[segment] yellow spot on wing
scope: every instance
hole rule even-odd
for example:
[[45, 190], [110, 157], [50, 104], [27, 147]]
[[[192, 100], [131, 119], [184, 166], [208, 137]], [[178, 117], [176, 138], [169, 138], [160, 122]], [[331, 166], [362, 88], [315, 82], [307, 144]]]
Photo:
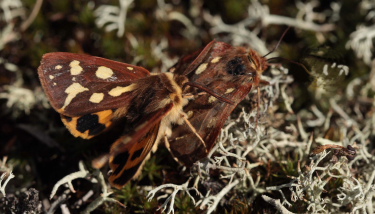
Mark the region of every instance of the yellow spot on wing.
[[56, 70], [60, 70], [62, 67], [61, 65], [56, 65], [55, 68]]
[[191, 117], [195, 114], [194, 113], [193, 111], [188, 111], [187, 113], [188, 119], [193, 118]]
[[79, 67], [80, 62], [76, 60], [73, 61], [68, 65], [72, 68], [70, 69], [71, 75], [77, 75], [82, 74], [80, 73], [84, 70], [83, 69], [80, 65]]
[[115, 88], [111, 89], [108, 93], [110, 95], [114, 97], [120, 96], [121, 94], [135, 90], [137, 87], [137, 85], [135, 84], [131, 84], [131, 85], [124, 87], [118, 86]]
[[127, 67], [128, 70], [133, 70], [135, 68], [131, 67]]
[[197, 74], [201, 74], [207, 67], [208, 63], [204, 63], [200, 65], [197, 69], [195, 73]]
[[217, 56], [219, 57], [215, 57], [215, 58], [211, 60], [211, 63], [216, 63], [220, 61], [221, 57]]
[[66, 98], [63, 106], [62, 109], [63, 110], [69, 105], [73, 98], [74, 98], [80, 93], [85, 92], [83, 91], [88, 91], [89, 89], [84, 87], [78, 83], [74, 83], [70, 85], [65, 91], [68, 95]]
[[211, 103], [215, 102], [215, 101], [218, 99], [213, 96], [210, 96], [208, 102]]
[[103, 100], [104, 96], [104, 94], [102, 93], [93, 93], [90, 98], [89, 101], [93, 103], [99, 103]]
[[112, 69], [109, 68], [104, 66], [100, 66], [96, 72], [96, 76], [101, 79], [106, 79], [110, 78], [113, 74], [113, 73]]
[[49, 75], [49, 79], [51, 79], [51, 80], [55, 78], [53, 75]]
[[230, 88], [226, 90], [225, 94], [226, 94], [230, 93], [234, 91], [234, 88]]

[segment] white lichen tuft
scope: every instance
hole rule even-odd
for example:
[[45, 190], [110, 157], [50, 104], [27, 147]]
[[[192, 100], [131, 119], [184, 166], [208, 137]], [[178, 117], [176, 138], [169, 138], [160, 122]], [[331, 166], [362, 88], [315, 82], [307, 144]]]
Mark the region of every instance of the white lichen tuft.
[[127, 12], [134, 0], [119, 0], [119, 2], [120, 6], [104, 5], [99, 6], [95, 11], [94, 13], [96, 17], [96, 25], [100, 28], [104, 27], [105, 25], [105, 30], [108, 32], [112, 31], [117, 30], [117, 35], [118, 37], [122, 37], [124, 35], [125, 31], [125, 27]]
[[251, 47], [256, 50], [262, 55], [267, 54], [269, 51], [263, 41], [257, 36], [260, 31], [270, 25], [284, 25], [298, 29], [319, 32], [326, 32], [333, 31], [335, 27], [334, 21], [336, 21], [340, 11], [340, 5], [336, 3], [332, 4], [330, 13], [326, 11], [321, 13], [315, 12], [315, 8], [319, 7], [320, 3], [315, 0], [305, 3], [298, 1], [296, 4], [298, 11], [296, 17], [288, 17], [271, 14], [267, 5], [261, 3], [257, 0], [252, 0], [252, 3], [248, 7], [248, 17], [245, 19], [235, 24], [228, 24], [224, 23], [220, 16], [212, 16], [208, 11], [204, 12], [203, 17], [211, 26], [211, 34], [215, 35], [220, 34], [227, 34], [227, 41], [231, 41], [231, 44], [236, 45], [240, 45], [247, 44]]
[[66, 176], [57, 182], [54, 186], [52, 190], [50, 195], [50, 199], [54, 198], [56, 194], [58, 189], [62, 186], [66, 184], [69, 188], [62, 193], [62, 194], [58, 196], [52, 204], [47, 213], [54, 213], [59, 206], [62, 210], [64, 209], [69, 213], [69, 209], [64, 204], [70, 193], [75, 193], [75, 190], [72, 184], [72, 181], [80, 178], [88, 180], [93, 183], [100, 185], [101, 189], [101, 195], [94, 199], [91, 198], [95, 193], [91, 190], [76, 203], [77, 208], [78, 207], [90, 199], [92, 202], [86, 207], [82, 213], [90, 213], [96, 209], [105, 202], [110, 202], [115, 203], [123, 207], [125, 206], [118, 201], [114, 199], [109, 197], [113, 192], [109, 191], [107, 185], [106, 181], [103, 175], [99, 170], [95, 170], [93, 173], [85, 169], [83, 162], [79, 162], [79, 171], [70, 174]]
[[4, 156], [2, 160], [0, 160], [0, 173], [1, 171], [0, 180], [0, 192], [1, 192], [3, 197], [7, 196], [6, 195], [5, 189], [10, 180], [14, 178], [15, 176], [12, 172], [12, 168], [6, 164], [8, 158], [6, 157], [8, 156]]

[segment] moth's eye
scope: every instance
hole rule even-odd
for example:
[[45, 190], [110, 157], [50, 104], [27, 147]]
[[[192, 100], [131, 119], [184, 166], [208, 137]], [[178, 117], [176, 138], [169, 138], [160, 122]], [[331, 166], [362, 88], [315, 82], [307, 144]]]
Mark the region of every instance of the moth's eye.
[[230, 60], [227, 64], [227, 72], [235, 76], [240, 75], [244, 75], [246, 72], [246, 67], [241, 58], [239, 57], [235, 57], [234, 59]]

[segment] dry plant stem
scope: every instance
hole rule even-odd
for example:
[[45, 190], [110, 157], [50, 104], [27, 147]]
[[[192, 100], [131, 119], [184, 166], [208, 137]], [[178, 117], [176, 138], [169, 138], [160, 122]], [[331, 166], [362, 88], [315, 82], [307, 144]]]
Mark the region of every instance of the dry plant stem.
[[[53, 198], [56, 193], [57, 189], [62, 185], [66, 183], [69, 185], [70, 189], [65, 191], [63, 195], [58, 198], [52, 205], [50, 209], [49, 213], [53, 213], [58, 205], [64, 202], [67, 198], [69, 193], [72, 192], [74, 193], [75, 191], [71, 183], [74, 180], [80, 178], [87, 178], [91, 176], [91, 173], [85, 169], [82, 160], [79, 164], [79, 171], [66, 176], [62, 179], [56, 183], [51, 193], [50, 198]], [[92, 175], [97, 179], [90, 179], [91, 182], [96, 183], [98, 182], [101, 187], [101, 196], [93, 200], [86, 208], [82, 213], [90, 213], [96, 209], [105, 202], [113, 202], [125, 208], [125, 205], [114, 199], [109, 197], [113, 192], [108, 191], [107, 185], [104, 177], [102, 173], [97, 169]], [[83, 196], [87, 198], [81, 200], [85, 200], [93, 194], [89, 195]]]
[[331, 24], [326, 24], [318, 25], [312, 22], [305, 21], [301, 20], [297, 20], [293, 18], [286, 17], [275, 15], [267, 14], [269, 15], [262, 18], [262, 23], [266, 26], [273, 24], [278, 25], [286, 25], [292, 27], [298, 28], [304, 30], [311, 30], [317, 32], [325, 32], [332, 31], [335, 29], [335, 25]]
[[11, 172], [13, 171], [10, 171], [8, 176], [6, 180], [3, 182], [2, 182], [7, 174], [9, 173], [5, 172], [0, 176], [0, 191], [4, 197], [6, 196], [5, 189], [5, 188], [10, 180], [16, 176]]
[[156, 193], [157, 192], [162, 190], [163, 189], [171, 188], [173, 189], [172, 193], [168, 196], [168, 194], [158, 197], [157, 200], [158, 200], [162, 198], [168, 197], [158, 210], [160, 210], [163, 212], [167, 209], [166, 213], [174, 213], [174, 206], [175, 198], [178, 192], [180, 191], [184, 191], [190, 198], [193, 202], [194, 206], [196, 204], [195, 199], [191, 196], [189, 192], [190, 190], [194, 190], [197, 194], [201, 196], [201, 193], [194, 187], [188, 187], [190, 179], [188, 179], [188, 181], [181, 185], [169, 184], [165, 184], [157, 187], [149, 192], [147, 196], [148, 201], [151, 201], [154, 197]]
[[213, 212], [217, 207], [217, 206], [223, 197], [236, 186], [239, 182], [240, 181], [236, 179], [231, 183], [224, 187], [217, 195], [213, 196], [212, 195], [205, 198], [198, 202], [199, 205], [200, 203], [200, 209], [205, 209], [206, 207], [210, 208], [207, 210], [207, 214], [209, 214]]
[[294, 214], [288, 210], [281, 204], [279, 199], [275, 199], [271, 198], [266, 195], [262, 195], [262, 198], [268, 203], [274, 206], [280, 213], [285, 214]]
[[65, 190], [62, 194], [62, 195], [57, 198], [58, 199], [54, 201], [48, 209], [47, 214], [52, 214], [56, 213], [56, 210], [60, 204], [61, 207], [61, 204], [65, 202], [69, 197], [70, 190]]
[[75, 191], [73, 186], [71, 182], [76, 179], [81, 178], [85, 178], [89, 173], [84, 167], [83, 163], [81, 162], [79, 162], [79, 171], [77, 172], [72, 173], [66, 176], [57, 182], [54, 186], [51, 193], [50, 198], [51, 199], [53, 198], [57, 191], [60, 186], [66, 183], [67, 184], [68, 184], [70, 190], [74, 193]]
[[109, 192], [103, 175], [98, 169], [96, 172], [99, 183], [102, 188], [102, 192], [100, 197], [96, 198], [93, 202], [91, 202], [83, 212], [84, 213], [90, 213], [96, 209], [105, 202], [112, 202], [117, 204], [125, 208], [125, 205], [118, 201], [118, 200], [108, 197], [114, 192]]
[[43, 0], [37, 0], [31, 13], [27, 20], [24, 21], [21, 26], [21, 31], [23, 31], [27, 30], [27, 29], [32, 23], [35, 19], [39, 12], [43, 2]]
[[102, 5], [98, 8], [95, 11], [95, 15], [97, 16], [96, 23], [98, 27], [102, 27], [107, 24], [108, 25], [104, 28], [107, 32], [112, 31], [117, 29], [117, 35], [118, 37], [122, 37], [124, 35], [125, 31], [125, 24], [126, 20], [127, 12], [130, 6], [133, 2], [133, 0], [120, 0], [120, 7], [109, 5]]

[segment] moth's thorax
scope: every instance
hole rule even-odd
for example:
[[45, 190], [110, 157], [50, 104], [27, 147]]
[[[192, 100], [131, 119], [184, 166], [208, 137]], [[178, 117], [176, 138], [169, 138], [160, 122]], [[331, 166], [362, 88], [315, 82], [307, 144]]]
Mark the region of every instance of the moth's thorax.
[[[164, 120], [174, 123], [178, 121], [181, 116], [182, 111], [183, 113], [183, 108], [188, 102], [188, 100], [182, 96], [182, 88], [181, 84], [187, 80], [183, 80], [182, 82], [176, 82], [175, 79], [175, 75], [171, 73], [163, 73], [159, 75], [162, 83], [165, 87], [170, 92], [168, 97], [164, 99], [169, 99], [168, 103], [173, 103], [173, 108], [166, 118]], [[176, 79], [180, 81], [182, 81], [181, 80], [177, 78]]]
[[157, 141], [158, 142], [162, 137], [167, 136], [167, 137], [171, 136], [171, 128], [172, 124], [182, 124], [183, 120], [182, 115], [184, 115], [183, 107], [188, 103], [188, 99], [184, 98], [182, 95], [182, 87], [183, 83], [187, 82], [187, 79], [183, 77], [175, 75], [171, 73], [161, 73], [159, 76], [161, 82], [164, 86], [169, 92], [169, 96], [166, 97], [163, 102], [168, 103], [173, 103], [173, 107], [169, 113], [162, 119], [160, 128]]

